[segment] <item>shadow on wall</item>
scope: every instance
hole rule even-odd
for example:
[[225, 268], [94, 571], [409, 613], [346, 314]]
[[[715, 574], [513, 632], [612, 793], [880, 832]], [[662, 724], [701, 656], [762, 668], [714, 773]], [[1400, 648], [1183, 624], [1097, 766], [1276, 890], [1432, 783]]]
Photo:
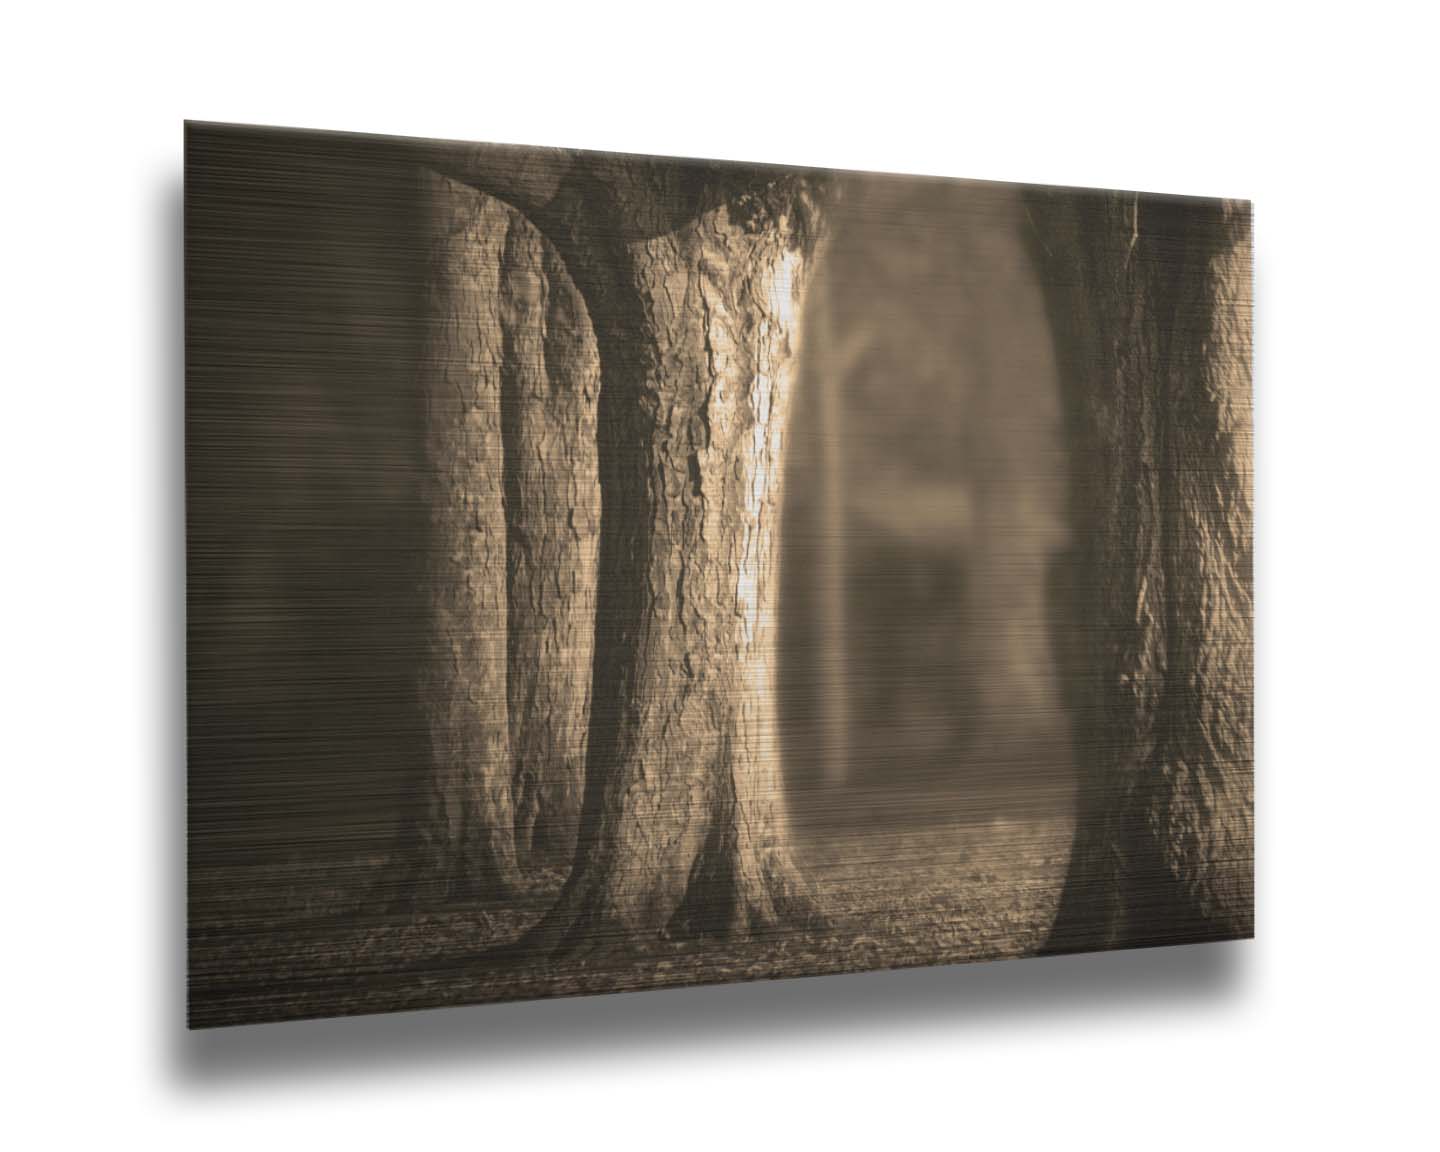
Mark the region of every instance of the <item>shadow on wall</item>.
[[1235, 944], [1196, 946], [827, 977], [464, 1008], [183, 1033], [173, 1028], [166, 1063], [171, 1083], [184, 1093], [298, 1083], [305, 1079], [370, 1074], [392, 1077], [398, 1071], [425, 1073], [442, 1066], [503, 1067], [590, 1060], [662, 1049], [668, 1054], [690, 1050], [707, 1057], [764, 1044], [1005, 1029], [1025, 1020], [1104, 1019], [1108, 1026], [1122, 1025], [1126, 1012], [1147, 1016], [1172, 1008], [1218, 1003], [1232, 998], [1248, 981], [1247, 951]]

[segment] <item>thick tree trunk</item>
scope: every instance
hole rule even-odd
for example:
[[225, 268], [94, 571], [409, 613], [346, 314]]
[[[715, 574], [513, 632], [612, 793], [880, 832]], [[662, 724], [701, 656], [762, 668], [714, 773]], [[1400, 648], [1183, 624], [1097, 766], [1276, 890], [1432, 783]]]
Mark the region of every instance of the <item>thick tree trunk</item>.
[[1069, 877], [1048, 948], [1061, 952], [1253, 933], [1253, 813], [1250, 361], [1251, 357], [1251, 259], [1249, 206], [1127, 195], [1036, 192], [1030, 199], [1062, 365], [1072, 366], [1068, 387], [1075, 467], [1074, 516], [1084, 541], [1065, 586], [1073, 591], [1069, 628], [1093, 619], [1094, 631], [1075, 658], [1077, 746], [1086, 768]]
[[529, 222], [508, 206], [497, 311], [503, 338], [501, 410], [505, 457], [505, 507], [508, 530], [508, 700], [518, 862], [523, 870], [568, 871], [574, 852], [583, 792], [593, 648], [596, 557], [600, 518], [595, 419], [599, 380], [599, 358], [585, 306], [555, 250]]
[[510, 896], [520, 887], [514, 848], [510, 746], [507, 728], [506, 651], [507, 617], [506, 528], [502, 496], [501, 371], [504, 355], [502, 332], [494, 320], [510, 209], [448, 178], [424, 171], [421, 176], [430, 229], [427, 325], [423, 364], [430, 529], [426, 571], [431, 620], [429, 647], [420, 686], [431, 751], [419, 811], [417, 900]]
[[576, 864], [556, 907], [520, 948], [553, 952], [679, 934], [746, 933], [811, 915], [813, 906], [789, 856], [774, 707], [779, 491], [789, 397], [797, 363], [799, 317], [817, 210], [804, 182], [748, 185], [660, 171], [638, 163], [612, 161], [577, 184], [557, 234], [592, 317], [603, 369], [598, 426], [602, 504], [592, 708], [584, 815]]

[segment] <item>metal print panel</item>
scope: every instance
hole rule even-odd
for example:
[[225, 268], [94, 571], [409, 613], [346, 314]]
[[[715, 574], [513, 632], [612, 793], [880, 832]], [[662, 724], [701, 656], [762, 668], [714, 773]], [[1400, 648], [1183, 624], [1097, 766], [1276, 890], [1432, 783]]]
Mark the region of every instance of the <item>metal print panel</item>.
[[1251, 221], [1244, 202], [209, 125], [187, 125], [185, 170], [189, 839], [189, 1022], [197, 1026], [1245, 937], [1253, 933], [1251, 465]]

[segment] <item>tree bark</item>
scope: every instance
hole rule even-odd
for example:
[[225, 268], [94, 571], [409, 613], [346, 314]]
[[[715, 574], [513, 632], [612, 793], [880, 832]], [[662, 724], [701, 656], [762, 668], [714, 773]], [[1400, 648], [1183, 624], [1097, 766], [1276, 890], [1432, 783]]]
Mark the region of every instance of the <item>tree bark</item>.
[[413, 895], [418, 900], [513, 896], [521, 887], [515, 852], [506, 679], [507, 585], [500, 388], [504, 351], [502, 333], [495, 320], [509, 208], [447, 178], [425, 170], [421, 176], [430, 229], [427, 320], [422, 376], [425, 405], [429, 527], [426, 572], [431, 624], [420, 692], [429, 743], [429, 759], [419, 811], [418, 872]]
[[1097, 623], [1073, 660], [1077, 746], [1086, 769], [1067, 885], [1047, 948], [1062, 952], [1253, 934], [1253, 716], [1251, 352], [1251, 258], [1249, 205], [1117, 194], [1035, 191], [1030, 201], [1062, 365], [1073, 373], [1067, 387], [1075, 469], [1074, 516], [1084, 538], [1065, 586], [1072, 590], [1070, 628], [1087, 619]]
[[660, 935], [743, 934], [810, 917], [814, 906], [789, 854], [775, 718], [774, 674], [781, 461], [799, 341], [798, 321], [819, 212], [808, 182], [690, 166], [598, 159], [561, 191], [548, 219], [589, 309], [602, 362], [598, 433], [602, 509], [586, 792], [575, 866], [552, 913], [518, 947], [527, 954], [648, 941]]
[[567, 872], [574, 854], [583, 791], [594, 634], [595, 576], [600, 514], [595, 420], [600, 362], [585, 306], [552, 244], [508, 205], [497, 310], [502, 339], [501, 422], [505, 453], [505, 507], [508, 530], [508, 712], [513, 774], [517, 858], [522, 871]]

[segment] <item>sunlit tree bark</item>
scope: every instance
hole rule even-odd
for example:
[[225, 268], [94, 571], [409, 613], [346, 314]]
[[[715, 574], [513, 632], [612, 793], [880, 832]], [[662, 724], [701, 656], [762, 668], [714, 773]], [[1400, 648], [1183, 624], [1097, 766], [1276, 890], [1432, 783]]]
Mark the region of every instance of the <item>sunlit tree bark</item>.
[[501, 425], [505, 451], [505, 508], [508, 531], [508, 703], [518, 859], [523, 871], [567, 872], [573, 857], [583, 792], [593, 650], [595, 575], [600, 513], [595, 420], [600, 361], [584, 304], [552, 244], [509, 206], [496, 311], [502, 338]]
[[820, 218], [815, 181], [754, 170], [581, 156], [545, 178], [486, 168], [483, 154], [448, 159], [449, 170], [498, 195], [508, 194], [557, 246], [588, 307], [601, 356], [598, 438], [602, 508], [586, 794], [575, 866], [556, 906], [521, 947], [549, 952], [673, 934], [742, 934], [808, 918], [815, 908], [788, 852], [774, 707], [776, 572], [782, 454], [799, 341], [798, 319]]
[[422, 390], [425, 406], [429, 528], [426, 589], [431, 602], [428, 653], [419, 687], [430, 749], [419, 808], [417, 876], [411, 894], [417, 899], [481, 897], [504, 898], [521, 888], [515, 853], [506, 682], [507, 586], [500, 387], [504, 351], [502, 333], [492, 319], [499, 292], [508, 209], [468, 187], [427, 171], [421, 176], [429, 226], [425, 347], [422, 362]]

